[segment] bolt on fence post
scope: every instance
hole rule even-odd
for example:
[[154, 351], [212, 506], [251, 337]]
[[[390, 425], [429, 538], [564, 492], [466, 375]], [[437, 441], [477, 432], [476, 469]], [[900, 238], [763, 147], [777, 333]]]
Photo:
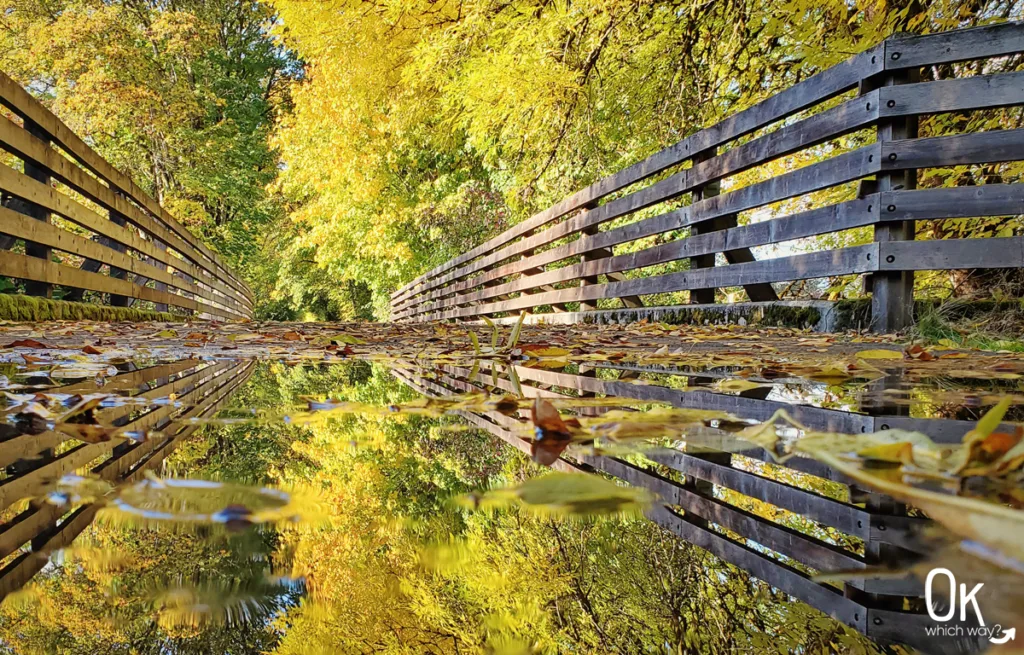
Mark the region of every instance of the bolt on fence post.
[[[887, 270], [872, 274], [872, 320], [871, 327], [873, 332], [895, 332], [913, 324], [914, 288], [914, 271]], [[884, 151], [886, 143], [899, 140], [916, 138], [918, 125], [916, 117], [881, 118], [877, 128], [877, 139]], [[915, 225], [913, 221], [881, 221], [874, 226], [874, 241], [881, 244], [897, 241], [913, 240], [915, 236]], [[916, 171], [909, 169], [878, 173], [878, 191], [882, 193], [916, 188], [917, 180]], [[918, 69], [888, 71], [882, 81], [885, 87], [917, 81]], [[888, 157], [883, 157], [882, 166], [898, 162], [896, 153], [889, 153]], [[892, 62], [898, 60], [899, 52], [891, 52], [889, 58]], [[896, 263], [886, 260], [887, 265]], [[887, 42], [887, 50], [891, 47]]]

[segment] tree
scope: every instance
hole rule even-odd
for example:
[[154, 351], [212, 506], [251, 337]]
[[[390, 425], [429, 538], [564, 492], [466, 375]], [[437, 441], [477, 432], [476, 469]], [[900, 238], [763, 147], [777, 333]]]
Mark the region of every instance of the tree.
[[288, 109], [287, 81], [300, 72], [292, 53], [277, 44], [269, 31], [277, 19], [269, 6], [256, 0], [116, 0], [110, 3], [102, 0], [0, 0], [3, 22], [0, 26], [0, 67], [32, 91], [77, 133], [87, 138], [99, 153], [156, 197], [173, 215], [225, 257], [226, 261], [257, 287], [257, 298], [270, 301], [275, 283], [273, 236], [284, 217], [283, 200], [268, 189], [278, 173], [278, 159], [268, 140], [278, 112]]

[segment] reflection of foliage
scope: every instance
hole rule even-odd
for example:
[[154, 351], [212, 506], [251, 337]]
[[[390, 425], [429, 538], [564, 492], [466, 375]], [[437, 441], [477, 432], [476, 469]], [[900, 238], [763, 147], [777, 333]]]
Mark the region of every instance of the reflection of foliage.
[[[90, 545], [91, 556], [42, 572], [28, 589], [4, 603], [0, 618], [0, 639], [19, 653], [53, 652], [90, 654], [99, 652], [256, 654], [273, 648], [280, 635], [267, 623], [272, 616], [296, 600], [296, 593], [286, 588], [266, 589], [265, 580], [276, 537], [254, 530], [241, 535], [200, 538], [193, 534], [142, 530], [109, 530], [101, 526], [90, 529], [78, 542]], [[176, 590], [178, 596], [198, 593], [217, 612], [231, 609], [235, 618], [229, 623], [206, 623], [202, 613], [185, 622], [183, 612], [175, 611], [168, 602], [168, 590]], [[108, 553], [119, 553], [126, 559], [122, 566], [110, 566], [103, 560]], [[246, 600], [241, 593], [246, 590], [253, 592]], [[243, 607], [249, 611], [244, 617], [237, 611]]]
[[278, 417], [292, 407], [302, 405], [302, 397], [319, 395], [324, 390], [358, 385], [370, 377], [370, 365], [365, 362], [353, 362], [343, 366], [287, 366], [281, 363], [260, 364], [249, 382], [232, 397], [230, 404], [221, 414], [246, 417], [254, 410], [269, 412], [274, 418], [256, 426], [244, 424], [208, 429], [179, 449], [169, 463], [171, 469], [187, 474], [258, 485], [280, 480], [282, 468], [307, 469], [314, 465], [292, 447], [293, 442], [307, 440], [308, 431], [285, 425]]
[[[297, 574], [308, 576], [311, 594], [279, 623], [289, 628], [276, 653], [307, 653], [315, 643], [321, 652], [540, 652], [660, 652], [668, 644], [703, 652], [786, 650], [862, 652], [870, 649], [861, 637], [818, 612], [788, 599], [764, 584], [665, 533], [644, 519], [574, 520], [543, 518], [513, 509], [495, 512], [467, 511], [443, 499], [466, 491], [510, 484], [538, 471], [485, 433], [445, 430], [445, 420], [403, 415], [388, 417], [348, 417], [312, 428], [312, 438], [297, 447], [320, 466], [313, 479], [331, 513], [330, 530], [291, 530], [282, 537], [291, 545]], [[397, 403], [410, 395], [376, 367], [368, 384], [332, 394], [342, 400]]]

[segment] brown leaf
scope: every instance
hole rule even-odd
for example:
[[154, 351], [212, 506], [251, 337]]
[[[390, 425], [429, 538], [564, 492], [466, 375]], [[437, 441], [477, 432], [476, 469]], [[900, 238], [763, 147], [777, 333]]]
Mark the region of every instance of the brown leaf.
[[55, 429], [74, 438], [87, 443], [98, 443], [110, 441], [113, 435], [119, 428], [107, 427], [95, 424], [63, 423], [59, 423], [55, 425]]
[[15, 348], [19, 347], [39, 349], [48, 349], [52, 347], [33, 339], [24, 339], [22, 340], [17, 340], [4, 346], [7, 348]]
[[290, 331], [283, 334], [283, 339], [287, 341], [301, 341], [303, 338], [301, 334], [295, 331]]
[[536, 398], [531, 411], [531, 417], [535, 430], [534, 440], [531, 446], [531, 457], [538, 463], [548, 466], [558, 459], [561, 454], [571, 442], [571, 429], [561, 417], [555, 407], [549, 402], [540, 398]]
[[908, 358], [922, 361], [930, 361], [936, 359], [934, 355], [919, 345], [916, 344], [906, 349], [905, 354]]
[[90, 345], [87, 345], [81, 349], [84, 354], [96, 355], [102, 354], [103, 351]]

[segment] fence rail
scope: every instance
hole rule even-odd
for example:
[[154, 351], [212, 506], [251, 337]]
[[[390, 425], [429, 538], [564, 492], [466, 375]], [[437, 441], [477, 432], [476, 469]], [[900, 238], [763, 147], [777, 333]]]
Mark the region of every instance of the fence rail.
[[[557, 313], [578, 302], [580, 311], [596, 310], [598, 300], [616, 299], [627, 307], [640, 307], [651, 294], [688, 291], [692, 303], [715, 303], [715, 289], [742, 286], [752, 301], [777, 300], [774, 283], [849, 275], [867, 275], [872, 298], [872, 328], [879, 331], [901, 329], [912, 319], [914, 271], [1024, 267], [1024, 240], [1020, 237], [914, 241], [916, 221], [1021, 215], [1024, 183], [916, 189], [918, 170], [1024, 160], [1024, 128], [918, 138], [918, 116], [1024, 106], [1024, 70], [980, 75], [950, 78], [953, 63], [1007, 57], [1024, 52], [1024, 23], [1007, 24], [922, 36], [897, 35], [587, 188], [412, 281], [391, 295], [393, 320], [467, 319], [529, 310]], [[757, 260], [751, 249], [870, 225], [874, 242], [864, 245]], [[828, 189], [857, 184], [855, 199], [764, 220], [771, 206]], [[842, 153], [744, 187], [734, 178], [741, 173], [801, 153], [824, 156], [836, 150]], [[630, 278], [627, 273], [687, 259], [689, 270]], [[635, 241], [686, 229], [690, 235], [636, 250]], [[869, 129], [875, 141], [848, 151], [827, 144], [858, 132], [862, 142], [870, 141]], [[753, 223], [739, 225], [742, 213], [760, 212]], [[638, 189], [628, 188], [664, 173], [668, 176]], [[636, 212], [656, 207], [665, 211], [653, 216]], [[933, 78], [948, 78], [920, 82], [923, 67]], [[715, 266], [720, 253], [728, 265]]]
[[[140, 300], [152, 302], [159, 311], [171, 306], [212, 317], [233, 319], [252, 316], [253, 292], [208, 248], [135, 183], [108, 163], [16, 82], [0, 72], [0, 102], [11, 114], [0, 114], [0, 148], [8, 155], [5, 160], [18, 159], [21, 170], [0, 162], [0, 248], [8, 250], [0, 259], [0, 275], [26, 281], [26, 293], [52, 298], [54, 284], [66, 288], [65, 299], [81, 300], [85, 291], [101, 293], [113, 305], [127, 307]], [[54, 250], [76, 256], [63, 262], [53, 262]], [[18, 242], [24, 242], [24, 252], [18, 252]], [[65, 262], [82, 259], [80, 266]]]

